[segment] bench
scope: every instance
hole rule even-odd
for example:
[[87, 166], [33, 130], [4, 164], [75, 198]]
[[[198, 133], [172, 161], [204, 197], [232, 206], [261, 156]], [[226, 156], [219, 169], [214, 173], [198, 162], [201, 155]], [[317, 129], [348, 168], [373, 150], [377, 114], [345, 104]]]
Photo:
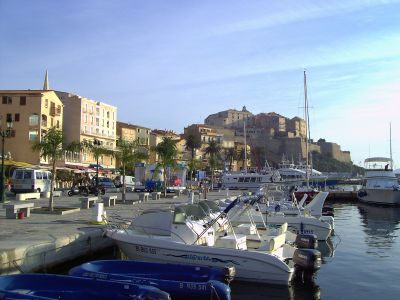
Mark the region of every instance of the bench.
[[9, 204], [4, 204], [3, 207], [4, 208], [6, 209], [6, 218], [9, 219], [17, 219], [18, 215], [18, 213], [23, 212], [25, 217], [30, 217], [30, 209], [34, 207], [34, 203], [7, 203]]
[[33, 193], [22, 193], [16, 194], [16, 200], [18, 201], [22, 201], [28, 199], [40, 199], [40, 193], [36, 192], [31, 192]]
[[115, 196], [104, 196], [102, 197], [102, 201], [105, 207], [114, 206], [115, 206], [117, 198], [117, 196], [113, 195]]
[[[53, 191], [53, 197], [61, 197], [62, 195], [62, 191]], [[44, 192], [42, 193], [44, 198], [50, 198], [50, 192]]]
[[139, 196], [139, 201], [148, 201], [149, 199], [149, 193], [140, 193]]
[[93, 206], [98, 201], [98, 197], [82, 197], [78, 199], [81, 201], [81, 208], [83, 209], [87, 209]]
[[157, 200], [161, 198], [161, 192], [153, 192], [152, 194], [152, 198], [153, 200]]

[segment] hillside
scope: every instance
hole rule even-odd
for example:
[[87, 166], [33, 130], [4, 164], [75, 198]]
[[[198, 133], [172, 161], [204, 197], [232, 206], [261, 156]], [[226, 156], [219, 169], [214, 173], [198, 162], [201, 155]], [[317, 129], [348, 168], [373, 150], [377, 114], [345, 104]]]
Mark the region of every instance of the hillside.
[[332, 157], [322, 154], [315, 152], [312, 155], [313, 164], [313, 168], [319, 171], [324, 172], [346, 172], [351, 173], [354, 175], [358, 173], [358, 174], [362, 174], [364, 173], [364, 169], [351, 163], [345, 163], [332, 158]]

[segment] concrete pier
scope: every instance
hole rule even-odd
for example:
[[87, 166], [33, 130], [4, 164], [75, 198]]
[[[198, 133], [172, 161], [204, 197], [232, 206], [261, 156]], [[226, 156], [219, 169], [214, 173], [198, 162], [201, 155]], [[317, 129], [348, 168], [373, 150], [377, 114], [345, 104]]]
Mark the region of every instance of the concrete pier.
[[[113, 241], [103, 235], [105, 225], [94, 225], [90, 223], [92, 216], [92, 209], [75, 210], [67, 214], [50, 214], [36, 213], [33, 209], [29, 218], [17, 219], [7, 219], [5, 210], [1, 205], [0, 210], [0, 275], [33, 272], [52, 267], [91, 253], [100, 251], [113, 245]], [[167, 208], [179, 203], [188, 202], [188, 195], [181, 195], [176, 198], [162, 198], [158, 200], [151, 200], [144, 202], [139, 202], [139, 195], [135, 193], [127, 193], [127, 203], [123, 204], [119, 200], [117, 205], [105, 208], [110, 220], [114, 220], [130, 222], [132, 218], [144, 210], [150, 208]], [[78, 196], [69, 197], [63, 196], [54, 199], [55, 207], [81, 208], [81, 204]], [[226, 192], [208, 192], [207, 197], [211, 200], [226, 198]], [[48, 199], [42, 199], [28, 200], [34, 203], [36, 207], [48, 207]], [[237, 195], [241, 191], [230, 191], [231, 196]], [[121, 194], [109, 193], [106, 195], [115, 195], [121, 200]], [[15, 199], [9, 199], [11, 203], [16, 203]]]

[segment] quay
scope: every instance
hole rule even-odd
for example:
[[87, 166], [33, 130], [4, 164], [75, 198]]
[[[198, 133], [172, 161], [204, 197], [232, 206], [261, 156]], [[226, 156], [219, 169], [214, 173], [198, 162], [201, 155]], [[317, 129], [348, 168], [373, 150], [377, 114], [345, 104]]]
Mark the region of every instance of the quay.
[[359, 192], [355, 191], [329, 191], [329, 193], [327, 199], [328, 200], [343, 200], [354, 201], [358, 201], [357, 194]]
[[[91, 222], [93, 209], [81, 209], [81, 204], [78, 196], [62, 196], [54, 199], [55, 207], [71, 208], [70, 213], [62, 214], [54, 214], [35, 212], [37, 207], [48, 207], [48, 200], [44, 198], [21, 201], [15, 201], [12, 197], [8, 204], [29, 202], [35, 205], [28, 218], [12, 219], [6, 217], [6, 209], [0, 206], [0, 275], [35, 272], [40, 271], [63, 264], [80, 257], [101, 251], [113, 245], [112, 240], [104, 236], [104, 230], [107, 225], [95, 225]], [[105, 207], [107, 216], [111, 221], [116, 220], [128, 223], [136, 215], [145, 209], [154, 208], [167, 208], [179, 203], [188, 202], [188, 195], [182, 195], [154, 200], [150, 199], [144, 202], [139, 202], [139, 193], [127, 193], [127, 200], [125, 204], [121, 202], [122, 193], [107, 193], [106, 196], [117, 196], [116, 206]], [[206, 194], [207, 198], [212, 200], [226, 198], [227, 191], [213, 191]], [[239, 195], [239, 191], [229, 191], [229, 196]]]

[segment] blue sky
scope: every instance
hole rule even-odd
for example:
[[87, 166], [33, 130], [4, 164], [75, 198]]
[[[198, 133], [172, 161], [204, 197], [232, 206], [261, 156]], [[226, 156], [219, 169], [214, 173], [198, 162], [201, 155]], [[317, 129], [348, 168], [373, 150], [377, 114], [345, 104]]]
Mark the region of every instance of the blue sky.
[[322, 138], [340, 144], [343, 150], [351, 151], [353, 161], [357, 164], [369, 156], [389, 156], [389, 122], [392, 122], [392, 139], [395, 164], [400, 166], [400, 1], [355, 0], [351, 1], [286, 1], [184, 0], [102, 1], [0, 0], [0, 89], [38, 89], [42, 87], [44, 72], [48, 68], [51, 88], [70, 92], [118, 106], [118, 119], [152, 128], [167, 129], [183, 132], [183, 128], [193, 123], [200, 123], [210, 114], [231, 108], [241, 109], [244, 104], [253, 113], [274, 111], [288, 117], [303, 116], [303, 70], [307, 69], [312, 139]]

